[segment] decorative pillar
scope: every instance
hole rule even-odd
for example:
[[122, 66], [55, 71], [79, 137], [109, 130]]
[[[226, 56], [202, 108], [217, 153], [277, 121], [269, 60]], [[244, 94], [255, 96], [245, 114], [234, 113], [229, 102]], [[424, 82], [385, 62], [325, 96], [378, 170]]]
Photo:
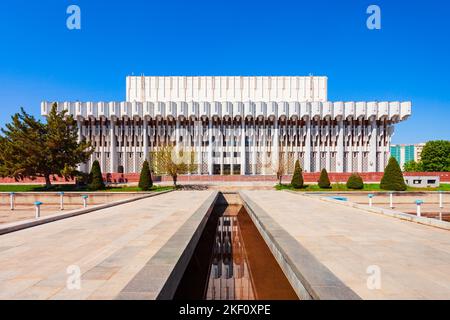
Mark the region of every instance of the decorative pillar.
[[[219, 133], [218, 135], [220, 139], [219, 143], [220, 157], [220, 175], [223, 175], [224, 173], [224, 152], [226, 152], [226, 135], [224, 132], [225, 129], [224, 128], [223, 119], [220, 119], [219, 128]], [[225, 148], [224, 146], [225, 143]]]
[[325, 144], [324, 147], [326, 154], [326, 168], [327, 172], [331, 172], [331, 142], [330, 123], [331, 119], [327, 119], [326, 134]]
[[209, 119], [208, 134], [209, 143], [208, 144], [208, 171], [209, 175], [212, 175], [213, 173], [213, 143], [212, 139], [213, 133], [212, 123], [212, 119]]
[[369, 143], [369, 149], [368, 168], [368, 172], [377, 172], [377, 163], [376, 159], [377, 151], [377, 130], [376, 119], [374, 116], [371, 120], [370, 129], [371, 129], [371, 133]]
[[256, 157], [257, 159], [256, 148], [256, 131], [257, 133], [256, 126], [256, 121], [257, 120], [253, 119], [253, 126], [251, 131], [252, 137], [251, 136], [252, 142], [252, 166], [251, 164], [252, 171], [252, 175], [256, 175], [256, 170], [257, 162]]
[[[337, 123], [338, 131], [337, 147], [336, 160], [336, 172], [340, 173], [344, 172], [344, 129], [343, 122], [342, 118], [340, 118]], [[351, 157], [348, 157], [347, 161], [349, 158], [351, 163]], [[347, 163], [347, 168], [349, 168], [348, 164]]]
[[279, 134], [278, 119], [277, 117], [274, 121], [274, 127], [272, 139], [272, 162], [273, 170], [276, 172], [277, 171], [280, 159], [279, 158]]
[[304, 159], [304, 166], [303, 170], [306, 172], [311, 172], [311, 155], [312, 157], [311, 150], [311, 121], [309, 117], [306, 121], [306, 133]]
[[115, 123], [114, 119], [111, 118], [110, 123], [110, 165], [109, 172], [112, 173], [117, 172], [117, 164], [116, 160], [117, 158], [116, 143], [115, 127]]
[[99, 134], [100, 150], [101, 153], [100, 158], [100, 164], [102, 172], [103, 173], [105, 173], [107, 169], [106, 166], [105, 147], [106, 136], [105, 131], [105, 127], [102, 119], [100, 119], [100, 130]]
[[241, 158], [240, 156], [241, 162], [241, 175], [245, 175], [246, 173], [246, 158], [245, 133], [245, 118], [242, 117], [241, 122], [242, 120], [241, 127], [241, 144], [240, 148]]
[[144, 116], [143, 123], [143, 148], [144, 160], [150, 161], [149, 160], [149, 149], [148, 130], [148, 121]]
[[357, 158], [357, 170], [358, 172], [362, 172], [363, 151], [363, 147], [362, 145], [364, 141], [363, 136], [363, 132], [364, 128], [362, 124], [362, 122], [360, 119], [358, 126], [358, 140], [359, 144]]

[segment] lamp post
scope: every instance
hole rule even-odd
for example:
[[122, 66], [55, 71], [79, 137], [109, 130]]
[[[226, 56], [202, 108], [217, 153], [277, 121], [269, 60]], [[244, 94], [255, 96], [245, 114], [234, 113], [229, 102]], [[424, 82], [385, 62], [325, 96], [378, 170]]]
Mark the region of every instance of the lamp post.
[[87, 202], [88, 196], [87, 195], [83, 195], [82, 197], [83, 201], [83, 207], [86, 208], [87, 206]]
[[60, 210], [64, 210], [64, 192], [60, 192], [58, 193], [60, 197]]
[[415, 202], [417, 207], [417, 211], [416, 209], [417, 215], [419, 217], [421, 217], [421, 206], [424, 202], [421, 200], [416, 200], [416, 202]]
[[369, 202], [369, 206], [372, 207], [372, 200], [374, 196], [374, 194], [368, 194]]
[[14, 210], [15, 208], [15, 194], [14, 192], [10, 192], [10, 210]]
[[393, 192], [390, 192], [390, 208], [393, 209], [394, 208], [393, 201]]
[[36, 219], [40, 218], [40, 207], [43, 203], [39, 201], [35, 201], [37, 202], [34, 202], [35, 208], [35, 217]]

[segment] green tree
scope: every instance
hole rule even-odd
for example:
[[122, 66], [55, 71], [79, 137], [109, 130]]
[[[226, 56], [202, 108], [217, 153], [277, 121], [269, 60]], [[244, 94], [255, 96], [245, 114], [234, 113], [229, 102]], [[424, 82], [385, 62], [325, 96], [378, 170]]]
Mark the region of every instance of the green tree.
[[94, 191], [99, 190], [104, 190], [105, 186], [99, 162], [95, 160], [92, 165], [91, 171], [90, 174], [89, 189]]
[[356, 173], [353, 173], [348, 179], [346, 185], [348, 189], [359, 190], [363, 189], [364, 187], [364, 183], [362, 177]]
[[144, 191], [148, 191], [152, 188], [153, 184], [153, 183], [150, 170], [148, 161], [146, 159], [143, 163], [142, 169], [141, 170], [139, 183], [138, 185], [140, 189]]
[[326, 168], [322, 169], [318, 183], [319, 187], [323, 189], [327, 189], [331, 188], [331, 184]]
[[291, 182], [291, 186], [296, 189], [300, 189], [304, 187], [304, 181], [302, 173], [302, 169], [300, 166], [299, 160], [297, 160], [295, 164], [295, 167], [293, 176]]
[[422, 167], [422, 163], [421, 162], [417, 162], [413, 160], [409, 161], [404, 164], [404, 171], [407, 172], [421, 172], [423, 171]]
[[403, 174], [397, 161], [394, 157], [391, 157], [388, 162], [388, 164], [385, 169], [384, 174], [381, 180], [380, 188], [384, 190], [397, 191], [406, 191], [407, 187], [404, 180]]
[[439, 140], [437, 141], [431, 141], [427, 142], [422, 151], [421, 155], [421, 159], [422, 169], [427, 172], [450, 172], [450, 141]]
[[153, 152], [151, 158], [152, 162], [151, 164], [153, 169], [156, 174], [163, 174], [171, 176], [173, 181], [174, 187], [177, 187], [177, 180], [179, 175], [184, 174], [191, 172], [195, 170], [194, 157], [194, 153], [189, 151], [177, 150], [174, 146], [170, 145], [165, 145], [160, 147], [157, 151]]
[[44, 176], [47, 188], [51, 186], [51, 176], [56, 175], [66, 179], [73, 178], [77, 173], [76, 167], [81, 163], [87, 162], [93, 151], [91, 145], [84, 141], [78, 142], [78, 132], [76, 122], [72, 116], [67, 114], [67, 110], [58, 113], [56, 102], [47, 117], [47, 122], [43, 123], [27, 113], [23, 109], [12, 117], [12, 122], [8, 124], [1, 130], [3, 134], [0, 138], [0, 176], [13, 178], [18, 181], [27, 178], [33, 179]]

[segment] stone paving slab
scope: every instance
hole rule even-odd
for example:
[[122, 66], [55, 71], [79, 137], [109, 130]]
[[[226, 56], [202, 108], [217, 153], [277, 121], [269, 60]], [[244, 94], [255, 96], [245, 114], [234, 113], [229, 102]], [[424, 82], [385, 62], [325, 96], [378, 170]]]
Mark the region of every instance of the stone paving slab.
[[[364, 210], [335, 204], [299, 194], [275, 191], [243, 191], [242, 193], [262, 208], [273, 220], [293, 237], [311, 254], [347, 286], [363, 299], [450, 299], [450, 231], [368, 212]], [[380, 288], [368, 286], [373, 278], [369, 271], [379, 268], [381, 277]]]
[[[183, 192], [173, 192], [109, 208], [103, 209], [83, 215], [53, 222], [14, 232], [0, 236], [0, 299], [114, 299], [129, 282], [145, 265], [148, 261], [176, 232], [211, 195], [212, 191], [187, 191]], [[74, 273], [68, 274], [68, 266], [79, 266], [81, 274], [81, 289], [70, 289], [67, 285]]]

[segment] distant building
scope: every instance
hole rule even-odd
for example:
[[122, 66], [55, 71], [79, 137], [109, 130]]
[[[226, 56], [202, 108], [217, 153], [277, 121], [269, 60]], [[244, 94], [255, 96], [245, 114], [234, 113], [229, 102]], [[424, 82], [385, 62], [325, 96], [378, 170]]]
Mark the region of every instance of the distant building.
[[[329, 101], [327, 95], [327, 77], [290, 77], [276, 76], [254, 77], [229, 76], [225, 77], [206, 76], [198, 77], [127, 77], [126, 101], [116, 102], [58, 102], [58, 111], [66, 110], [76, 119], [80, 138], [91, 142], [96, 149], [88, 162], [80, 166], [81, 171], [88, 172], [94, 160], [98, 160], [104, 173], [139, 173], [144, 160], [149, 158], [163, 146], [168, 145], [176, 146], [180, 150], [191, 150], [195, 155], [193, 165], [197, 165], [196, 175], [274, 175], [280, 161], [286, 168], [286, 173], [292, 174], [297, 159], [305, 172], [320, 172], [324, 167], [330, 172], [382, 172], [387, 164], [391, 139], [396, 124], [407, 119], [411, 114], [411, 102], [366, 101]], [[47, 116], [51, 108], [52, 102], [42, 102], [42, 115]]]
[[421, 160], [421, 154], [425, 143], [418, 143], [420, 144], [408, 145], [404, 144], [398, 145], [391, 145], [390, 149], [391, 155], [392, 156], [397, 160], [399, 164], [402, 169], [404, 168], [404, 164], [410, 161], [415, 161], [417, 162]]

